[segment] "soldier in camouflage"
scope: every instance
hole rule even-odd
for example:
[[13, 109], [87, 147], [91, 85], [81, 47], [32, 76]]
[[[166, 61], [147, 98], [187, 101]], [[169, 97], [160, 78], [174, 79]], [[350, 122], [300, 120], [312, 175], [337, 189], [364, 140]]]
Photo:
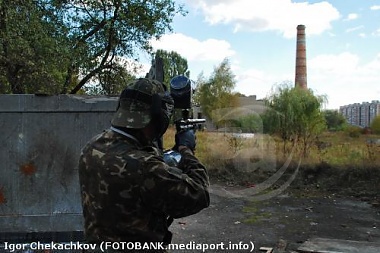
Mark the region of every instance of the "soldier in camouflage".
[[195, 146], [195, 136], [191, 130], [177, 134], [175, 147], [182, 155], [181, 161], [177, 167], [171, 167], [163, 162], [163, 152], [153, 144], [155, 139], [160, 139], [167, 129], [174, 102], [161, 83], [150, 79], [142, 78], [132, 82], [120, 95], [118, 108], [111, 122], [111, 128], [96, 136], [83, 148], [79, 163], [79, 175], [82, 198], [85, 236], [88, 242], [160, 242], [167, 244], [171, 242], [171, 234], [168, 229], [171, 219], [192, 215], [209, 206], [209, 181], [206, 169], [193, 154]]

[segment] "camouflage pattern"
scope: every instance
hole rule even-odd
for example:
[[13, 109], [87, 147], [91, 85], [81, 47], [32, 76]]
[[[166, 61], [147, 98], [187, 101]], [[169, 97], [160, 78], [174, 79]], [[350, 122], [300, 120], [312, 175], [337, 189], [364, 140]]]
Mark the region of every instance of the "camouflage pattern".
[[163, 162], [162, 152], [152, 146], [143, 146], [133, 139], [111, 130], [107, 130], [94, 138], [83, 148], [80, 158], [79, 167], [79, 175], [82, 197], [83, 212], [85, 223], [85, 234], [88, 241], [93, 242], [107, 241], [138, 242], [162, 242], [168, 234], [168, 217], [178, 218], [190, 215], [198, 212], [209, 205], [209, 194], [208, 189], [209, 181], [206, 169], [188, 149], [181, 150], [182, 159], [177, 167], [171, 167]]
[[[151, 105], [140, 101], [136, 99], [124, 98], [123, 95], [124, 91], [120, 96], [119, 103], [119, 107], [116, 113], [111, 122], [115, 126], [129, 128], [143, 128], [150, 122], [151, 118]], [[159, 93], [164, 93], [165, 91], [163, 87], [163, 84], [155, 80], [145, 78], [141, 78], [131, 82], [127, 85], [127, 89], [137, 90], [146, 94], [151, 95]]]

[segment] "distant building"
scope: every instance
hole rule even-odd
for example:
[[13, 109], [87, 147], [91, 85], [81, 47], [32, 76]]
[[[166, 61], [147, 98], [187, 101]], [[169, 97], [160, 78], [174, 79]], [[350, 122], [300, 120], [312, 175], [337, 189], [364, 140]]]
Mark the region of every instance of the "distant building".
[[362, 127], [362, 128], [370, 126], [374, 118], [380, 115], [380, 101], [376, 100], [375, 101], [369, 102], [364, 102], [360, 104], [358, 103], [342, 106], [340, 107], [339, 111], [346, 119], [348, 123], [349, 124], [355, 126]]
[[256, 95], [252, 95], [250, 96], [243, 96], [239, 97], [239, 106], [242, 107], [247, 108], [259, 114], [263, 113], [266, 109], [266, 106], [264, 101], [260, 99], [258, 101]]

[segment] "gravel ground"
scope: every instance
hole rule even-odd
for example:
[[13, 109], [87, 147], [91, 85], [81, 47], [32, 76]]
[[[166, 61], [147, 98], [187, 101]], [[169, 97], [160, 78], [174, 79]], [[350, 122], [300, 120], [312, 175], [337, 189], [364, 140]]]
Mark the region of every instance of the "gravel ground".
[[[304, 242], [308, 239], [315, 237], [361, 241], [380, 242], [380, 208], [375, 207], [368, 203], [354, 198], [346, 197], [338, 197], [333, 195], [313, 197], [301, 197], [291, 194], [283, 193], [275, 197], [260, 201], [252, 201], [248, 193], [243, 197], [239, 194], [240, 190], [233, 187], [225, 187], [217, 185], [211, 185], [211, 204], [209, 208], [203, 210], [199, 213], [185, 218], [175, 220], [170, 228], [173, 233], [173, 243], [189, 249], [190, 245], [194, 250], [171, 250], [171, 252], [263, 252], [258, 249], [265, 247], [273, 248], [280, 242], [286, 241], [286, 252], [294, 251]], [[206, 249], [201, 247], [212, 248], [215, 250]]]

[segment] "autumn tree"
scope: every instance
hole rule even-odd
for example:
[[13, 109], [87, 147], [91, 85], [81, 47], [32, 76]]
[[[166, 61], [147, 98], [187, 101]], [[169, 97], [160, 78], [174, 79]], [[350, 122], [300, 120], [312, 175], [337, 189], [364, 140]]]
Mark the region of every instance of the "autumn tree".
[[219, 113], [224, 111], [220, 109], [235, 107], [238, 103], [238, 98], [233, 92], [236, 83], [235, 76], [232, 71], [228, 59], [224, 59], [214, 70], [210, 77], [207, 81], [201, 78], [198, 78], [197, 88], [198, 96], [198, 100], [202, 108], [203, 113], [208, 117], [212, 119], [214, 123], [218, 126], [223, 116]]

